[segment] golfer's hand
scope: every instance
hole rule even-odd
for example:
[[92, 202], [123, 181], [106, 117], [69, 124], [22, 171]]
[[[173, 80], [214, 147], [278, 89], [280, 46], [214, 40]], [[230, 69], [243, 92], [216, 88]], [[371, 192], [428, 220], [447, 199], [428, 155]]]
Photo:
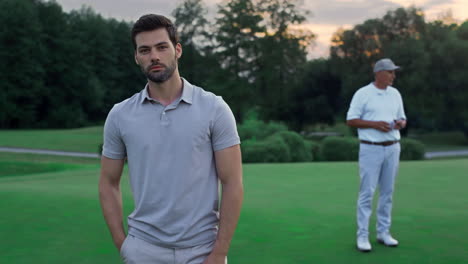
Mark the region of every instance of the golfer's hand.
[[402, 129], [406, 127], [406, 120], [402, 120], [404, 119], [395, 121], [395, 129], [399, 129], [398, 130]]
[[383, 132], [389, 132], [391, 129], [390, 124], [386, 122], [382, 121], [375, 121], [374, 124], [374, 129], [376, 129]]
[[204, 260], [203, 264], [225, 264], [226, 258], [226, 256], [212, 253]]

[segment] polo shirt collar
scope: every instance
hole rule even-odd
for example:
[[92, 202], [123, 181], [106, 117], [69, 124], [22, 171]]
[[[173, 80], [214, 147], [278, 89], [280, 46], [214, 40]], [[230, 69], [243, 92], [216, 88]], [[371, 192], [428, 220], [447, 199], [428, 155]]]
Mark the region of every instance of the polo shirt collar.
[[[180, 98], [180, 100], [185, 102], [189, 104], [192, 104], [193, 96], [193, 85], [183, 78], [181, 78], [183, 82], [183, 89], [182, 94]], [[141, 93], [140, 102], [140, 103], [144, 103], [146, 101], [144, 100], [153, 101], [155, 100], [151, 98], [148, 93], [148, 85], [147, 83]]]
[[144, 103], [146, 101], [144, 100], [153, 101], [155, 100], [151, 98], [148, 93], [148, 85], [147, 83], [141, 93], [140, 98], [140, 103]]
[[376, 93], [379, 95], [384, 95], [386, 94], [388, 90], [388, 85], [387, 88], [383, 89], [381, 89], [375, 86], [375, 85], [372, 81], [371, 85], [375, 88]]
[[183, 82], [183, 89], [181, 99], [182, 100], [189, 104], [192, 104], [193, 96], [193, 85], [188, 82], [188, 81], [183, 78], [181, 78]]

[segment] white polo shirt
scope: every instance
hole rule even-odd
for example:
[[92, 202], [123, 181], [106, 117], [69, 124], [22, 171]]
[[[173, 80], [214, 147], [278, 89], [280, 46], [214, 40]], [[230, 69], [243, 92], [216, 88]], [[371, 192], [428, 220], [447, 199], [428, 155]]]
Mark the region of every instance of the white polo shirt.
[[[385, 89], [378, 89], [372, 82], [370, 84], [359, 89], [353, 96], [347, 115], [347, 120], [358, 119], [369, 121], [383, 121], [388, 123], [400, 119], [406, 119], [402, 98], [398, 90], [393, 87], [389, 86]], [[394, 141], [400, 139], [400, 133], [398, 129], [394, 129], [388, 132], [384, 132], [371, 128], [358, 128], [358, 135], [360, 140], [363, 140], [375, 142]]]

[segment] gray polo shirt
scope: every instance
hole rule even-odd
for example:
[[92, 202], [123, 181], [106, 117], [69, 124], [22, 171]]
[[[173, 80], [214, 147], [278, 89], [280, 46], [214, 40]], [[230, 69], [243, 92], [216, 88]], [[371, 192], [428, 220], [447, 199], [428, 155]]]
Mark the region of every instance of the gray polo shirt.
[[131, 189], [133, 194], [135, 210], [128, 217], [129, 234], [160, 246], [178, 248], [190, 247], [210, 242], [216, 239], [219, 217], [218, 179], [215, 165], [214, 152], [240, 143], [235, 120], [231, 110], [222, 98], [189, 83], [184, 79], [182, 97], [166, 107], [149, 97], [146, 86], [142, 91], [114, 106], [107, 117], [104, 129], [104, 143], [102, 155], [112, 159], [121, 159], [128, 158], [128, 163]]

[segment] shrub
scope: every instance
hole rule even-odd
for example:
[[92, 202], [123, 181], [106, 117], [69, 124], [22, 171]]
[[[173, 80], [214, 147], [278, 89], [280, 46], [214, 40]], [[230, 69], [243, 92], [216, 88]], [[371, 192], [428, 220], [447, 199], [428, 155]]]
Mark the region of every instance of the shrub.
[[351, 137], [328, 137], [323, 140], [322, 147], [322, 155], [324, 160], [329, 161], [354, 161], [358, 160], [359, 146], [359, 142], [357, 138]]
[[317, 141], [320, 141], [327, 137], [335, 136], [337, 137], [341, 137], [343, 136], [348, 137], [356, 136], [356, 129], [351, 127], [347, 126], [345, 122], [338, 122], [334, 125], [322, 124], [318, 124], [306, 126], [304, 131], [302, 133], [306, 139]]
[[102, 155], [103, 147], [103, 143], [102, 143], [98, 145], [98, 155], [101, 156]]
[[277, 132], [283, 131], [287, 131], [287, 127], [281, 123], [272, 122], [266, 123], [262, 121], [254, 119], [250, 119], [245, 121], [244, 123], [238, 126], [238, 132], [241, 139], [244, 140], [252, 139], [259, 140], [265, 139], [270, 136]]
[[461, 124], [461, 128], [463, 133], [465, 137], [465, 139], [467, 139], [468, 141], [468, 120], [467, 120]]
[[304, 140], [305, 145], [307, 150], [311, 155], [311, 161], [322, 161], [324, 160], [321, 154], [321, 144], [315, 141], [308, 140]]
[[291, 159], [290, 152], [288, 146], [280, 136], [272, 136], [265, 140], [259, 141], [252, 139], [243, 141], [241, 145], [242, 151], [242, 158], [243, 162], [250, 163], [256, 163], [279, 162], [289, 162]]
[[297, 133], [293, 131], [282, 131], [274, 134], [282, 138], [288, 147], [290, 152], [291, 161], [293, 162], [297, 162], [312, 161], [312, 154], [307, 147], [305, 143], [305, 141], [302, 136]]
[[403, 160], [420, 160], [424, 159], [425, 152], [425, 148], [424, 144], [417, 140], [413, 139], [403, 138], [400, 143], [401, 143], [401, 150], [400, 159]]

